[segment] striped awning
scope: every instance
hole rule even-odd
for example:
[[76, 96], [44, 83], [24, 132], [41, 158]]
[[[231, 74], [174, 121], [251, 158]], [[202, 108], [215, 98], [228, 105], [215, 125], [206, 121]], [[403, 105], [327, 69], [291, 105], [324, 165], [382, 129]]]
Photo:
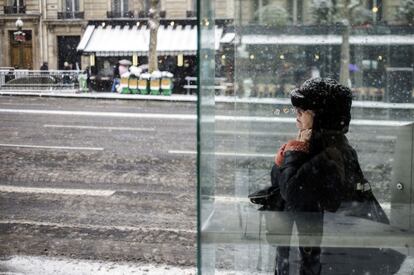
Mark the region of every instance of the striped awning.
[[[146, 26], [110, 26], [104, 27], [100, 26], [96, 27], [89, 24], [77, 48], [78, 51], [82, 51], [85, 54], [94, 54], [97, 56], [129, 56], [135, 54], [142, 56], [148, 54], [150, 37], [150, 29]], [[158, 30], [157, 41], [157, 51], [159, 55], [176, 55], [180, 54], [189, 55], [196, 55], [197, 49], [197, 27], [189, 25], [181, 26], [183, 25], [170, 26], [160, 26]], [[220, 44], [220, 39], [224, 30], [216, 26], [215, 31], [216, 49], [218, 49]]]
[[233, 32], [229, 32], [224, 34], [220, 41], [222, 43], [233, 43], [235, 38], [235, 33]]

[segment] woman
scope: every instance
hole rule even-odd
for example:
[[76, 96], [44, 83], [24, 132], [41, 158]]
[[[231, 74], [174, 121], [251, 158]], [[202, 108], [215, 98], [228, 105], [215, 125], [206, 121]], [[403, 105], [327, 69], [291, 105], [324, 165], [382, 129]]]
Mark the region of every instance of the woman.
[[[289, 216], [288, 226], [292, 227], [295, 222], [298, 231], [300, 259], [300, 275], [321, 274], [322, 267], [320, 261], [321, 250], [320, 246], [323, 230], [323, 211], [336, 211], [343, 202], [350, 201], [356, 191], [357, 183], [365, 183], [358, 161], [356, 152], [349, 144], [345, 135], [348, 131], [351, 115], [352, 94], [350, 89], [329, 78], [313, 78], [306, 81], [298, 88], [291, 92], [291, 101], [296, 110], [296, 125], [298, 129], [297, 139], [289, 141], [278, 150], [271, 173], [272, 186], [249, 196], [254, 203], [262, 204], [264, 210], [275, 210], [287, 212]], [[277, 250], [275, 274], [289, 274], [289, 262], [290, 246], [279, 246]]]

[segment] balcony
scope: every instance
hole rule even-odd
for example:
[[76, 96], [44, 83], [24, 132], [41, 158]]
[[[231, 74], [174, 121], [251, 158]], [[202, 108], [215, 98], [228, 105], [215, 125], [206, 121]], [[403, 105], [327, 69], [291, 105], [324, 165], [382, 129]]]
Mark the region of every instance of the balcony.
[[[149, 12], [147, 11], [139, 11], [138, 13], [138, 17], [141, 18], [148, 18], [149, 16]], [[159, 17], [162, 18], [166, 18], [166, 11], [164, 10], [160, 11], [159, 12]]]
[[148, 11], [144, 11], [142, 10], [138, 12], [138, 17], [141, 18], [147, 18], [149, 17], [149, 13]]
[[26, 6], [4, 6], [4, 14], [22, 14], [26, 13]]
[[58, 12], [58, 19], [84, 19], [84, 12], [76, 11], [67, 11], [63, 12]]
[[193, 10], [187, 10], [186, 13], [186, 17], [189, 18], [193, 18], [197, 16], [197, 12]]
[[107, 18], [134, 18], [134, 12], [132, 11], [123, 12], [113, 11], [107, 11]]

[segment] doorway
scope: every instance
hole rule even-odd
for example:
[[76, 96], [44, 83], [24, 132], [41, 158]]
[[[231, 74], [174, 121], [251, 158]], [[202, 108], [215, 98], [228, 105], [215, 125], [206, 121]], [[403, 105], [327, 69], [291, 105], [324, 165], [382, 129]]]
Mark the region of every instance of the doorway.
[[9, 31], [10, 51], [10, 66], [14, 67], [17, 69], [33, 69], [33, 64], [32, 41], [32, 32], [29, 30], [24, 30], [24, 41], [16, 41], [14, 35], [14, 31]]
[[78, 64], [80, 70], [81, 68], [81, 56], [77, 51], [76, 49], [80, 41], [80, 36], [59, 36], [57, 37], [58, 41], [58, 68], [60, 69], [64, 69], [64, 63], [67, 62], [72, 65], [73, 70], [77, 69], [77, 65], [75, 65]]

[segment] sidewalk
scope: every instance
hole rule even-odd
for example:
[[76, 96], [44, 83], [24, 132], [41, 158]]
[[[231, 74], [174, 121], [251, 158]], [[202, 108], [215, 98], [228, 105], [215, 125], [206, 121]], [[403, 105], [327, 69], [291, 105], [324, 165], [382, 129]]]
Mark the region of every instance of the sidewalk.
[[78, 98], [103, 99], [109, 99], [132, 100], [145, 100], [168, 101], [195, 102], [197, 101], [197, 95], [192, 95], [174, 94], [170, 96], [158, 95], [151, 95], [129, 94], [122, 94], [107, 92], [76, 93], [72, 91], [68, 92], [69, 91], [29, 91], [31, 92], [23, 91], [8, 91], [0, 90], [0, 95], [9, 96], [28, 96], [51, 97]]
[[[103, 99], [133, 100], [145, 100], [183, 102], [197, 102], [198, 98], [196, 94], [191, 95], [183, 94], [173, 94], [169, 96], [159, 95], [124, 94], [105, 92], [95, 92], [81, 93], [73, 91], [46, 91], [42, 90], [34, 91], [23, 91], [1, 90], [0, 88], [0, 95], [9, 96], [28, 96], [51, 97], [78, 98]], [[213, 100], [217, 103], [244, 103], [267, 104], [277, 104], [290, 105], [290, 98], [243, 98], [232, 96], [215, 96]]]
[[[147, 264], [136, 262], [120, 262], [74, 259], [59, 257], [33, 256], [11, 256], [13, 257], [0, 258], [0, 275], [29, 275], [33, 274], [52, 275], [129, 275], [133, 274], [140, 275], [197, 275], [196, 267], [186, 266], [181, 267], [161, 264]], [[216, 269], [214, 274], [222, 275], [237, 274], [233, 270]], [[240, 275], [265, 275], [270, 273], [260, 271], [252, 272], [236, 272]]]
[[16, 275], [31, 274], [56, 275], [125, 275], [129, 274], [164, 275], [175, 275], [179, 274], [186, 275], [193, 275], [197, 273], [195, 267], [182, 267], [158, 264], [148, 264], [129, 262], [118, 262], [104, 261], [88, 260], [72, 259], [60, 257], [30, 256], [12, 256], [14, 257], [0, 259], [0, 274]]

